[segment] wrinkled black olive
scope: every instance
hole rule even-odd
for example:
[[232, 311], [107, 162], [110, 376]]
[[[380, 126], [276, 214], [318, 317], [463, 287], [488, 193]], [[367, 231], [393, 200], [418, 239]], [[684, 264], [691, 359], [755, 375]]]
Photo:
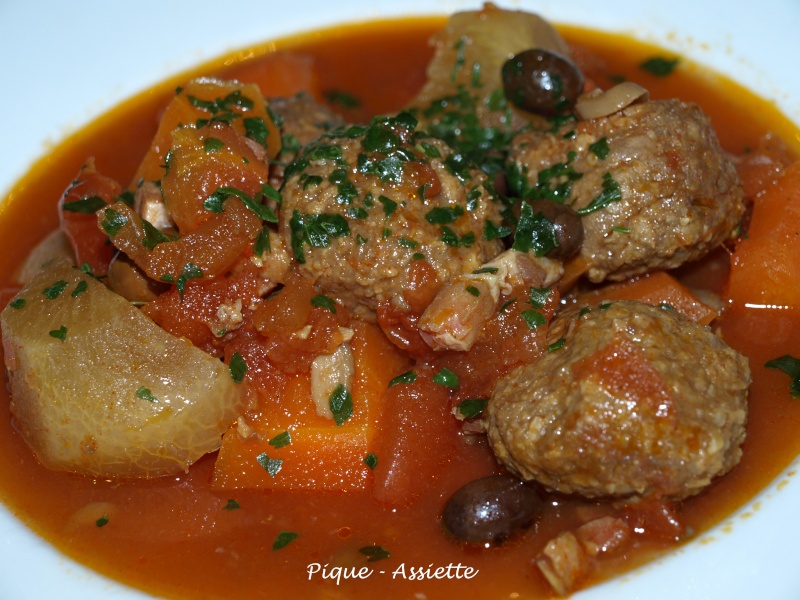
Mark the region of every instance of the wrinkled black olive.
[[521, 109], [546, 116], [550, 116], [565, 113], [572, 107], [583, 90], [584, 80], [582, 72], [569, 60], [557, 54], [541, 49], [532, 49], [521, 52], [505, 62], [501, 71], [505, 94], [508, 100]]
[[455, 492], [445, 505], [442, 516], [445, 529], [456, 539], [463, 542], [480, 543], [500, 543], [514, 533], [531, 525], [542, 509], [542, 502], [535, 487], [509, 475], [493, 475], [470, 482]]
[[547, 200], [533, 200], [528, 202], [533, 210], [534, 214], [540, 213], [553, 224], [558, 246], [547, 253], [547, 257], [556, 260], [565, 260], [580, 250], [584, 237], [584, 231], [581, 217], [570, 207], [555, 201]]

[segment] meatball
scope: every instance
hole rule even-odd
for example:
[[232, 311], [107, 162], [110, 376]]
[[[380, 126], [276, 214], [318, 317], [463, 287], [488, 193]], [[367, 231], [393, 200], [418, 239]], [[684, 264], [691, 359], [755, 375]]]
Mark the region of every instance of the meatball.
[[515, 138], [511, 151], [512, 170], [522, 184], [516, 192], [535, 198], [551, 198], [570, 205], [583, 216], [584, 236], [581, 255], [588, 265], [588, 276], [591, 281], [620, 280], [655, 269], [670, 269], [706, 254], [732, 235], [744, 213], [743, 190], [733, 163], [722, 149], [708, 119], [696, 105], [673, 100], [636, 103], [610, 116], [565, 125], [557, 133], [525, 132]]
[[592, 497], [660, 497], [677, 500], [700, 492], [714, 477], [723, 474], [738, 463], [745, 434], [747, 388], [751, 379], [747, 360], [706, 327], [701, 326], [673, 310], [631, 301], [618, 301], [584, 308], [576, 319], [575, 311], [564, 312], [553, 321], [550, 336], [562, 336], [560, 349], [548, 353], [537, 363], [518, 368], [498, 381], [486, 409], [487, 434], [499, 460], [524, 480], [535, 480], [556, 491]]
[[292, 165], [287, 168], [280, 219], [281, 232], [288, 247], [292, 249], [301, 274], [314, 280], [317, 290], [335, 298], [358, 317], [374, 321], [378, 304], [390, 300], [402, 308], [404, 292], [416, 262], [428, 264], [440, 285], [458, 273], [472, 271], [502, 250], [500, 241], [484, 234], [488, 220], [498, 225], [501, 220], [499, 204], [485, 186], [487, 176], [438, 140], [418, 137], [414, 130], [416, 122], [408, 112], [397, 116], [377, 118], [368, 126], [353, 126], [328, 133], [305, 148]]
[[282, 185], [284, 175], [285, 165], [293, 160], [302, 147], [308, 144], [323, 134], [344, 124], [344, 120], [333, 112], [327, 107], [316, 102], [307, 93], [300, 93], [294, 96], [286, 98], [276, 97], [269, 99], [269, 109], [280, 129], [282, 139], [281, 152], [277, 159], [270, 164], [270, 184], [277, 189]]

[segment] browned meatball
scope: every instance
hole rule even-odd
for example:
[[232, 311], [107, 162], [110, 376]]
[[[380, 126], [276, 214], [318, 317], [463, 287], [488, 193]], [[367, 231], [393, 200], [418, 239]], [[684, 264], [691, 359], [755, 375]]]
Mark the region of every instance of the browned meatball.
[[305, 148], [286, 173], [280, 227], [286, 243], [290, 247], [303, 275], [313, 279], [318, 290], [337, 299], [356, 315], [372, 321], [379, 303], [389, 300], [402, 304], [412, 267], [416, 261], [427, 261], [441, 284], [460, 272], [473, 270], [500, 252], [502, 243], [485, 235], [486, 221], [500, 224], [500, 205], [484, 186], [487, 176], [450, 151], [443, 142], [429, 138], [419, 140], [414, 132], [415, 120], [406, 112], [396, 117], [376, 119], [370, 126], [355, 126], [331, 132]]
[[696, 105], [670, 100], [635, 104], [607, 117], [567, 124], [556, 133], [527, 132], [517, 136], [512, 146], [510, 158], [526, 183], [524, 192], [537, 197], [556, 197], [583, 214], [584, 238], [581, 254], [589, 265], [588, 276], [592, 281], [620, 280], [655, 269], [669, 269], [704, 255], [730, 236], [737, 226], [744, 211], [742, 186], [732, 162], [722, 149], [708, 119]]
[[520, 368], [499, 380], [487, 406], [487, 433], [498, 459], [525, 480], [536, 480], [556, 491], [594, 497], [659, 496], [676, 500], [698, 493], [713, 478], [730, 470], [740, 459], [747, 412], [746, 398], [750, 377], [748, 362], [708, 328], [701, 326], [674, 311], [627, 300], [592, 306], [589, 312], [562, 314], [553, 321], [552, 332], [564, 332], [562, 348], [545, 355], [539, 362]]
[[316, 102], [307, 93], [300, 93], [294, 96], [286, 98], [280, 97], [269, 98], [269, 109], [280, 129], [282, 140], [281, 152], [277, 159], [270, 164], [270, 185], [276, 188], [282, 186], [285, 165], [293, 160], [298, 152], [306, 145], [325, 133], [331, 130], [344, 125], [344, 120], [333, 112], [327, 107]]

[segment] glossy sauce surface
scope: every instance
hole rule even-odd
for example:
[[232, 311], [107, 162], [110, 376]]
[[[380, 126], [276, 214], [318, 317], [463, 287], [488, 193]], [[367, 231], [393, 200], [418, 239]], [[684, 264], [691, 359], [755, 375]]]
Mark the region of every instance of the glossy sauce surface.
[[[444, 444], [456, 448], [435, 483], [419, 481], [422, 492], [412, 506], [394, 509], [381, 505], [369, 494], [250, 491], [221, 492], [210, 489], [214, 456], [201, 460], [184, 476], [132, 483], [98, 480], [47, 471], [38, 465], [6, 417], [0, 420], [0, 493], [8, 506], [40, 534], [75, 559], [124, 582], [159, 595], [194, 598], [351, 597], [405, 598], [422, 591], [429, 600], [467, 594], [476, 598], [508, 597], [512, 593], [548, 595], [548, 587], [530, 562], [551, 536], [603, 512], [605, 507], [564, 498], [551, 498], [544, 515], [527, 534], [501, 547], [488, 550], [458, 546], [442, 532], [439, 516], [446, 499], [463, 484], [498, 469], [483, 439], [460, 436], [455, 425], [438, 430]], [[704, 494], [681, 505], [680, 518], [689, 529], [701, 532], [719, 521], [773, 479], [800, 452], [800, 404], [790, 401], [786, 379], [762, 367], [767, 360], [790, 352], [800, 330], [800, 315], [762, 310], [727, 314], [721, 324], [726, 341], [750, 358], [754, 382], [751, 389], [748, 435], [741, 464]], [[0, 209], [0, 289], [7, 286], [17, 266], [40, 238], [57, 226], [56, 201], [89, 156], [95, 156], [100, 172], [128, 184], [155, 131], [159, 112], [184, 76], [131, 100], [62, 144], [15, 187]], [[313, 57], [320, 91], [343, 90], [362, 100], [360, 109], [343, 113], [352, 120], [401, 108], [422, 82], [430, 50], [425, 42], [442, 21], [429, 19], [344, 28], [279, 43], [279, 47]], [[789, 131], [790, 124], [769, 106], [736, 87], [688, 67], [663, 80], [642, 73], [636, 66], [655, 50], [623, 39], [574, 29], [564, 29], [565, 37], [602, 57], [598, 70], [640, 81], [655, 96], [697, 101], [710, 115], [725, 148], [736, 155], [755, 145], [766, 131]], [[602, 577], [646, 560], [669, 545], [643, 535], [626, 552], [607, 562]], [[372, 569], [368, 578], [336, 582], [307, 572], [312, 563]], [[474, 577], [413, 581], [411, 568], [463, 565], [478, 571]], [[686, 276], [701, 280], [724, 265], [726, 257], [718, 255]], [[371, 564], [358, 549], [377, 544], [391, 551], [391, 558]], [[282, 530], [301, 534], [283, 550], [273, 550], [273, 542]], [[222, 65], [204, 67], [202, 74], [223, 71]], [[235, 499], [241, 508], [227, 511], [228, 499]], [[109, 523], [98, 528], [97, 518], [106, 514]], [[7, 395], [3, 391], [2, 406], [7, 416]]]

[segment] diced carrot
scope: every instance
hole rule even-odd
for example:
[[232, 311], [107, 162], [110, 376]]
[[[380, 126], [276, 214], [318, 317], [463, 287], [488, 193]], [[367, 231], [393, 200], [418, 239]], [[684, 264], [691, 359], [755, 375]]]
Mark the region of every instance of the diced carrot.
[[[216, 123], [199, 129], [188, 127], [177, 129], [172, 134], [172, 146], [170, 150], [169, 168], [160, 181], [163, 197], [172, 218], [181, 234], [189, 233], [215, 215], [206, 206], [206, 200], [222, 187], [234, 188], [252, 197], [257, 195], [269, 178], [269, 170], [265, 161], [260, 159], [246, 139], [229, 124]], [[209, 150], [208, 143], [217, 144], [213, 152]]]
[[[165, 109], [150, 148], [143, 159], [130, 186], [135, 188], [140, 180], [153, 181], [160, 181], [164, 174], [167, 154], [173, 145], [172, 134], [175, 130], [186, 126], [223, 119], [227, 121], [230, 113], [242, 117], [232, 119], [233, 126], [240, 135], [247, 134], [246, 118], [261, 119], [266, 127], [267, 134], [265, 140], [267, 155], [271, 158], [277, 155], [281, 147], [280, 132], [266, 110], [266, 104], [258, 87], [254, 85], [243, 85], [237, 82], [206, 78], [191, 81], [175, 95]], [[248, 100], [253, 106], [245, 106]]]
[[745, 238], [740, 241], [732, 257], [730, 276], [724, 298], [734, 304], [741, 306], [749, 304], [800, 308], [800, 206], [800, 160], [786, 168], [782, 177], [765, 189], [755, 201], [750, 225]]
[[278, 51], [253, 60], [241, 62], [223, 72], [223, 77], [258, 85], [265, 97], [288, 97], [304, 91], [316, 98], [320, 98], [320, 87], [314, 59], [311, 55], [290, 52]]
[[579, 253], [564, 262], [564, 273], [557, 285], [559, 292], [563, 295], [567, 293], [577, 282], [584, 273], [588, 270], [589, 266], [588, 262]]
[[[356, 370], [351, 392], [353, 405], [353, 416], [338, 427], [334, 421], [317, 414], [311, 394], [310, 376], [302, 372], [285, 378], [277, 389], [266, 390], [258, 394], [258, 407], [249, 412], [248, 425], [254, 432], [241, 430], [235, 425], [225, 435], [214, 470], [213, 487], [220, 489], [243, 488], [348, 491], [368, 489], [372, 482], [371, 468], [363, 461], [374, 449], [383, 410], [383, 396], [391, 378], [408, 367], [408, 361], [383, 335], [376, 326], [356, 321], [351, 345], [354, 355]], [[292, 443], [282, 445], [274, 441], [275, 437], [287, 431]]]
[[122, 191], [121, 185], [114, 180], [97, 172], [92, 158], [81, 169], [79, 173], [59, 201], [60, 226], [71, 243], [78, 265], [88, 263], [96, 275], [106, 275], [115, 250], [108, 242], [107, 236], [98, 226], [94, 211], [106, 204], [112, 204]]
[[431, 374], [417, 369], [415, 381], [408, 383], [401, 383], [390, 388], [385, 397], [387, 416], [377, 448], [378, 464], [375, 470], [375, 483], [372, 495], [381, 503], [391, 506], [408, 506], [441, 478], [457, 452], [457, 442], [460, 429], [459, 423], [450, 413], [449, 394], [447, 388], [432, 382]]
[[735, 164], [745, 192], [745, 196], [749, 198], [755, 198], [782, 175], [783, 171], [792, 161], [790, 152], [786, 144], [777, 136], [769, 134], [760, 138], [758, 146], [750, 152], [735, 159]]
[[664, 272], [653, 272], [619, 284], [612, 284], [597, 290], [580, 294], [578, 300], [580, 304], [594, 304], [606, 300], [636, 300], [656, 306], [666, 304], [697, 322], [704, 325], [711, 323], [718, 314], [716, 310], [701, 301], [693, 292], [674, 277]]

